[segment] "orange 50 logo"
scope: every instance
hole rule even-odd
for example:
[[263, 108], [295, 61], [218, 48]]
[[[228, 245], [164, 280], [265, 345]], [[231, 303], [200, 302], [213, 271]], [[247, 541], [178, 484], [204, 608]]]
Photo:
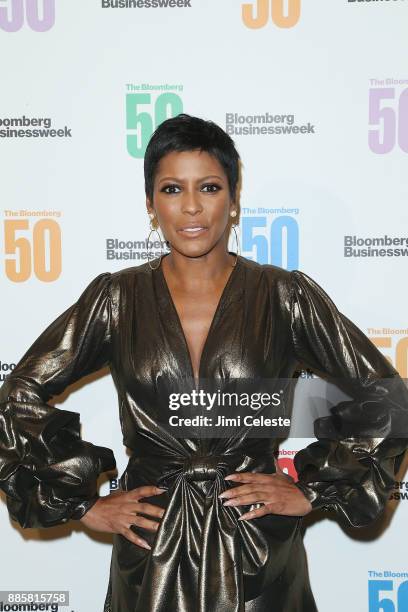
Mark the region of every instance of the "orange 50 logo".
[[33, 223], [28, 219], [12, 219], [4, 221], [5, 269], [6, 275], [9, 280], [18, 283], [28, 281], [33, 275], [42, 282], [53, 282], [60, 276], [62, 267], [61, 246], [61, 227], [55, 219], [41, 219]]
[[290, 28], [296, 25], [299, 21], [301, 10], [301, 0], [257, 0], [251, 3], [246, 3], [242, 5], [242, 18], [245, 25], [250, 28], [255, 29], [264, 27], [268, 24], [270, 20], [277, 26], [283, 28]]
[[393, 347], [393, 336], [382, 336], [369, 337], [370, 339], [380, 350], [387, 349], [393, 351], [394, 355], [392, 356], [385, 354], [385, 356], [396, 369], [402, 378], [404, 379], [408, 378], [408, 338], [407, 336], [399, 338]]

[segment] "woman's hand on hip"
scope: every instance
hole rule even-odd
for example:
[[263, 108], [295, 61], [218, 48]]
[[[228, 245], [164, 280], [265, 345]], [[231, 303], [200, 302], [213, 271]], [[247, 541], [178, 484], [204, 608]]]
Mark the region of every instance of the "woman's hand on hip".
[[269, 514], [274, 514], [292, 516], [303, 516], [311, 512], [312, 508], [311, 504], [300, 489], [294, 483], [294, 478], [284, 473], [277, 465], [277, 472], [273, 474], [245, 472], [231, 474], [225, 478], [240, 485], [229, 489], [218, 495], [226, 506], [238, 506], [258, 504], [263, 504], [261, 507], [242, 514], [238, 520], [257, 518]]
[[129, 491], [116, 491], [107, 495], [99, 498], [80, 520], [89, 528], [97, 531], [121, 534], [133, 543], [147, 549], [151, 548], [148, 543], [131, 529], [131, 525], [136, 525], [153, 532], [157, 531], [160, 523], [155, 520], [151, 520], [139, 515], [141, 513], [159, 519], [163, 517], [165, 510], [158, 506], [140, 501], [145, 498], [154, 496], [166, 492], [162, 489], [149, 485], [136, 488]]

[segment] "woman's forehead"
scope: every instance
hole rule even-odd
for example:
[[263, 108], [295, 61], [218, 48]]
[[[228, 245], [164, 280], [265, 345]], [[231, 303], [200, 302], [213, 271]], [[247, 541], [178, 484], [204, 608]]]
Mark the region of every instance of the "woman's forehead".
[[191, 178], [192, 175], [198, 178], [202, 177], [206, 175], [211, 176], [218, 176], [221, 180], [226, 178], [225, 173], [217, 158], [206, 151], [198, 150], [192, 150], [190, 151], [173, 151], [163, 156], [158, 164], [156, 174], [156, 180], [161, 180], [165, 175], [180, 180], [187, 178]]

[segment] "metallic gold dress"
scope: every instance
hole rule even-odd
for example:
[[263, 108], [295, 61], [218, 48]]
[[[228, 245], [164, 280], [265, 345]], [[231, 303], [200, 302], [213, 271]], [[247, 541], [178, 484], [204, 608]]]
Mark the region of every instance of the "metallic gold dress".
[[[194, 374], [187, 343], [160, 264], [153, 272], [147, 263], [116, 272], [100, 274], [89, 284], [80, 297], [41, 334], [7, 378], [0, 391], [0, 487], [6, 492], [9, 515], [23, 527], [49, 527], [80, 518], [97, 499], [97, 479], [101, 472], [116, 468], [113, 451], [81, 439], [79, 413], [52, 407], [46, 402], [82, 377], [108, 364], [117, 389], [124, 444], [133, 452], [120, 481], [124, 490], [152, 483], [165, 488], [167, 492], [145, 500], [167, 508], [156, 533], [132, 526], [153, 547], [150, 551], [135, 545], [121, 535], [115, 533], [104, 612], [313, 612], [317, 609], [310, 586], [299, 517], [270, 514], [253, 520], [237, 520], [249, 507], [224, 507], [217, 494], [234, 484], [223, 477], [234, 470], [274, 473], [277, 438], [176, 438], [159, 423], [168, 407], [165, 389]], [[219, 300], [201, 356], [199, 378], [227, 382], [232, 378], [291, 379], [299, 365], [309, 367], [332, 380], [342, 380], [351, 400], [336, 405], [316, 441], [295, 455], [300, 487], [315, 508], [329, 508], [354, 526], [366, 526], [381, 514], [407, 445], [408, 394], [404, 384], [391, 364], [359, 329], [339, 311], [324, 290], [305, 273], [257, 263], [239, 256]]]

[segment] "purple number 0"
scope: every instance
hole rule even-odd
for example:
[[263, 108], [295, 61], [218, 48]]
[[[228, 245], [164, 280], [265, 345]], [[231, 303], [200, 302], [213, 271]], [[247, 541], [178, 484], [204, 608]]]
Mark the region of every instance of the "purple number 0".
[[[27, 23], [32, 30], [38, 32], [44, 32], [52, 28], [55, 22], [55, 0], [9, 0], [9, 8], [5, 7], [0, 7], [0, 29], [9, 32], [16, 32], [22, 28], [24, 23], [24, 16], [26, 16]], [[42, 18], [40, 18], [40, 5], [42, 8]]]
[[399, 108], [398, 139], [399, 145], [402, 151], [408, 154], [408, 88], [401, 93], [399, 101]]

